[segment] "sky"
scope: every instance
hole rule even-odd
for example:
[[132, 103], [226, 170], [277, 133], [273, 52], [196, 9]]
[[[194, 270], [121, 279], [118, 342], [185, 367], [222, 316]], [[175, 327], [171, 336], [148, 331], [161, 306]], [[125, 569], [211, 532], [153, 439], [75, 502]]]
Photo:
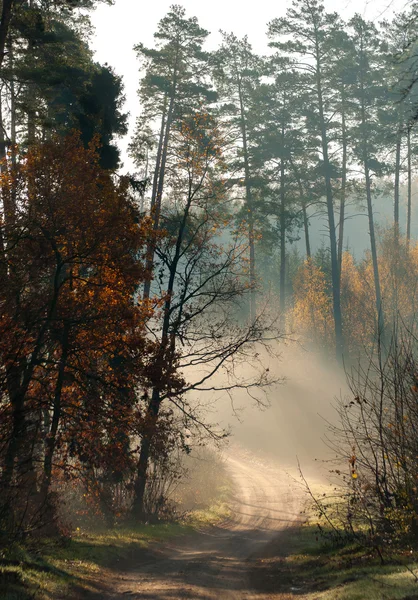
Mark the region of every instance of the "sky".
[[[117, 74], [123, 77], [126, 97], [126, 109], [129, 113], [130, 133], [119, 144], [122, 150], [122, 159], [125, 165], [122, 171], [133, 171], [133, 167], [126, 153], [126, 149], [139, 109], [137, 93], [139, 77], [138, 66], [133, 46], [139, 42], [149, 46], [153, 46], [153, 35], [159, 21], [168, 11], [174, 0], [114, 0], [114, 6], [101, 5], [93, 12], [92, 21], [96, 32], [92, 40], [93, 50], [98, 61], [112, 66]], [[229, 32], [233, 32], [240, 37], [247, 35], [255, 51], [261, 54], [267, 51], [266, 24], [274, 18], [284, 15], [292, 0], [209, 0], [176, 0], [185, 8], [188, 15], [197, 17], [201, 25], [211, 32], [208, 42], [208, 49], [215, 48], [219, 41], [219, 29]], [[389, 18], [393, 12], [401, 10], [405, 7], [407, 0], [325, 0], [324, 3], [328, 11], [337, 11], [346, 19], [356, 13], [361, 13], [365, 18], [378, 21], [384, 18]]]

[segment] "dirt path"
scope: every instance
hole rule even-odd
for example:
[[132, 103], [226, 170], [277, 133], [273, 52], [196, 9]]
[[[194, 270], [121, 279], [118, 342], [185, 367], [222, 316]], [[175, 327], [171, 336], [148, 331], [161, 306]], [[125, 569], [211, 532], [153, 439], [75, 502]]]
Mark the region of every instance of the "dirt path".
[[215, 600], [225, 600], [274, 598], [274, 596], [258, 594], [256, 590], [249, 589], [248, 575], [249, 559], [254, 556], [282, 530], [296, 524], [300, 518], [301, 496], [293, 480], [283, 470], [261, 462], [252, 456], [231, 451], [226, 458], [227, 464], [236, 485], [236, 495], [232, 504], [232, 517], [220, 526], [209, 529], [173, 542], [144, 563], [136, 570], [117, 575], [111, 585], [112, 593], [101, 596], [107, 600], [119, 600], [126, 597], [153, 600], [180, 600], [184, 599]]

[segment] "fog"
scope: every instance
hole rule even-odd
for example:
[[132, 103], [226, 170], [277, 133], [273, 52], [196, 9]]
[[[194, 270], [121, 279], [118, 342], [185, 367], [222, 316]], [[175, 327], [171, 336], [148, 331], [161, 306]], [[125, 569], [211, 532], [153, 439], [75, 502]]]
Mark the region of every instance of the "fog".
[[[207, 415], [208, 420], [215, 419], [224, 429], [229, 429], [230, 433], [224, 448], [245, 450], [267, 461], [272, 461], [294, 473], [299, 462], [304, 473], [318, 478], [326, 477], [327, 467], [326, 462], [332, 455], [325, 438], [329, 424], [336, 421], [336, 398], [348, 393], [344, 370], [335, 363], [321, 356], [320, 352], [305, 349], [295, 342], [278, 345], [275, 349], [280, 358], [263, 357], [263, 366], [268, 365], [272, 378], [283, 378], [282, 382], [264, 389], [263, 395], [258, 394], [259, 403], [245, 391], [237, 390], [230, 396], [226, 393], [208, 394], [194, 393], [195, 400], [204, 398], [210, 405]], [[241, 371], [251, 371], [255, 366], [248, 364], [241, 367]], [[219, 386], [222, 379], [219, 375], [214, 382]]]

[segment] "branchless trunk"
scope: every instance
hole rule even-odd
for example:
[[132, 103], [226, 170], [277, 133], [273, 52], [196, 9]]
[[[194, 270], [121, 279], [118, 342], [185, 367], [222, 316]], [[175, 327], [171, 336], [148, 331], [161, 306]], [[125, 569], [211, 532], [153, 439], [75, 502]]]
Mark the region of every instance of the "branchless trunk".
[[2, 69], [5, 56], [6, 52], [6, 43], [9, 31], [11, 18], [15, 2], [12, 0], [3, 0], [2, 5], [0, 25], [0, 70]]
[[399, 240], [399, 236], [400, 232], [399, 227], [399, 215], [400, 193], [400, 182], [401, 160], [401, 145], [402, 141], [401, 130], [401, 123], [398, 130], [396, 144], [395, 167], [394, 199], [394, 226], [395, 242], [397, 243]]
[[330, 165], [328, 147], [328, 140], [325, 116], [324, 112], [323, 91], [321, 71], [319, 43], [317, 39], [316, 46], [316, 80], [319, 115], [319, 121], [324, 168], [324, 173], [328, 222], [330, 242], [333, 307], [334, 329], [335, 333], [336, 353], [337, 360], [341, 362], [344, 352], [340, 291], [340, 273], [338, 259], [337, 246], [333, 200], [333, 194], [330, 171]]
[[341, 97], [342, 107], [341, 111], [342, 139], [342, 174], [341, 193], [340, 204], [339, 227], [338, 250], [338, 259], [340, 278], [341, 276], [344, 236], [345, 210], [346, 197], [347, 175], [347, 137], [346, 114], [346, 107], [345, 86], [342, 82]]
[[[153, 224], [153, 230], [154, 234], [158, 232], [160, 226], [161, 206], [163, 192], [170, 135], [173, 121], [177, 90], [178, 67], [179, 55], [179, 49], [177, 49], [173, 71], [173, 79], [169, 99], [165, 97], [164, 102], [156, 167], [154, 175], [151, 205]], [[143, 295], [144, 299], [148, 299], [150, 295], [151, 283], [151, 277], [154, 263], [155, 247], [155, 240], [153, 239], [149, 245], [147, 252], [146, 266], [149, 274], [149, 279], [145, 282]]]
[[304, 228], [305, 240], [306, 252], [306, 256], [308, 260], [311, 259], [311, 249], [310, 242], [309, 225], [309, 221], [307, 213], [306, 203], [302, 200], [302, 209]]
[[411, 142], [411, 127], [408, 127], [407, 140], [407, 145], [408, 161], [407, 165], [408, 173], [407, 175], [408, 179], [407, 204], [407, 229], [406, 227], [407, 235], [407, 244], [409, 249], [411, 237], [411, 224], [412, 202], [412, 165]]
[[[161, 166], [161, 160], [164, 143], [164, 138], [166, 127], [167, 95], [164, 99], [162, 118], [161, 116], [161, 125], [158, 145], [155, 169], [153, 179], [153, 184], [150, 210], [154, 228], [157, 231], [159, 224], [156, 220], [156, 199]], [[153, 266], [155, 247], [153, 240], [151, 240], [148, 244], [146, 255], [146, 267], [149, 274], [149, 279], [145, 281], [143, 298], [148, 299], [150, 295], [151, 277]]]
[[[16, 213], [16, 208], [14, 198], [14, 191], [4, 181], [1, 191], [1, 198], [3, 213], [4, 225], [4, 229], [0, 229], [0, 234], [2, 239], [1, 244], [6, 253], [9, 245], [8, 240], [11, 236], [15, 221]], [[4, 126], [3, 111], [3, 104], [0, 96], [0, 159], [1, 163], [0, 170], [7, 170], [7, 148], [6, 131]], [[6, 254], [4, 254], [3, 260], [6, 261]]]
[[[29, 84], [28, 87], [30, 92], [29, 96], [29, 100], [27, 114], [27, 133], [28, 145], [31, 146], [35, 144], [36, 140], [36, 102], [35, 89], [33, 84]], [[28, 44], [29, 61], [33, 61], [34, 49], [34, 43], [31, 37]], [[31, 11], [34, 7], [33, 0], [29, 0], [29, 4]]]
[[[280, 162], [280, 291], [280, 317], [281, 325], [285, 326], [286, 295], [286, 224], [285, 201], [286, 196], [285, 187], [285, 161], [283, 155]], [[281, 131], [282, 143], [282, 149], [284, 152], [284, 135], [285, 131], [284, 129], [285, 125], [282, 123]]]
[[383, 313], [381, 293], [379, 272], [378, 265], [376, 241], [375, 234], [373, 208], [372, 204], [371, 183], [370, 173], [368, 163], [368, 158], [364, 157], [364, 166], [366, 189], [366, 193], [368, 214], [369, 230], [371, 250], [373, 269], [375, 287], [376, 309], [377, 314], [378, 334], [381, 341], [383, 342], [384, 338], [384, 318]]
[[8, 43], [8, 48], [10, 67], [11, 76], [10, 87], [10, 109], [11, 131], [10, 139], [11, 143], [11, 154], [12, 166], [15, 167], [17, 158], [16, 153], [16, 145], [17, 141], [16, 134], [16, 121], [17, 117], [16, 112], [16, 97], [14, 67], [14, 60], [13, 45], [10, 39]]
[[302, 208], [303, 221], [304, 229], [306, 252], [306, 256], [308, 260], [311, 258], [311, 249], [309, 227], [309, 220], [307, 212], [307, 204], [305, 196], [306, 196], [303, 186], [299, 171], [296, 165], [290, 156], [290, 163], [292, 168], [294, 172], [297, 183], [299, 192], [299, 196]]
[[240, 120], [243, 148], [245, 187], [245, 195], [246, 209], [248, 217], [248, 226], [250, 261], [250, 317], [252, 321], [256, 315], [256, 283], [255, 250], [255, 235], [254, 208], [252, 198], [249, 158], [247, 128], [243, 92], [242, 87], [241, 74], [237, 71], [237, 81], [240, 110]]
[[374, 280], [378, 335], [383, 345], [385, 332], [379, 272], [375, 232], [373, 207], [372, 203], [371, 180], [369, 165], [369, 155], [367, 133], [367, 123], [365, 102], [364, 79], [364, 73], [361, 72], [360, 88], [361, 92], [361, 121], [363, 133], [363, 138], [362, 142], [363, 150], [363, 162], [366, 190], [366, 194], [368, 217], [370, 241]]

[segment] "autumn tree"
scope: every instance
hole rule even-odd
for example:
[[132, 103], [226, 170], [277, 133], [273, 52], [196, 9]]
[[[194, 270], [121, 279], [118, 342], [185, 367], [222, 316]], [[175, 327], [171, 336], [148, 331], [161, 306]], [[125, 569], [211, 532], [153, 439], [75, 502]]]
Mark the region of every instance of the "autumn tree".
[[141, 221], [124, 180], [115, 185], [109, 172], [101, 170], [95, 140], [85, 150], [77, 133], [67, 138], [55, 138], [46, 144], [34, 146], [16, 167], [10, 167], [2, 174], [1, 187], [3, 195], [14, 192], [18, 209], [12, 225], [1, 225], [7, 245], [0, 258], [3, 271], [0, 301], [1, 313], [0, 372], [1, 408], [0, 450], [2, 515], [7, 517], [6, 526], [32, 526], [42, 507], [48, 507], [54, 469], [74, 467], [76, 461], [104, 466], [108, 459], [115, 468], [127, 459], [128, 448], [119, 445], [121, 431], [128, 432], [138, 399], [136, 393], [151, 350], [145, 336], [145, 322], [150, 315], [147, 303], [134, 302], [135, 290], [146, 274], [141, 257], [149, 234], [148, 221]]
[[310, 255], [309, 228], [307, 210], [311, 200], [306, 183], [306, 176], [312, 163], [312, 157], [309, 150], [309, 136], [306, 130], [303, 110], [306, 99], [303, 89], [304, 80], [289, 62], [278, 57], [273, 57], [266, 70], [272, 82], [261, 86], [255, 97], [260, 117], [259, 122], [254, 132], [256, 155], [263, 165], [260, 176], [266, 181], [259, 204], [259, 212], [265, 216], [269, 224], [273, 217], [277, 223], [277, 233], [274, 237], [265, 235], [265, 228], [261, 224], [262, 242], [266, 236], [268, 245], [279, 243], [280, 267], [279, 283], [280, 313], [283, 326], [287, 307], [287, 245], [296, 239], [302, 216], [308, 256]]
[[335, 172], [331, 156], [331, 141], [333, 136], [334, 88], [331, 75], [335, 49], [335, 39], [341, 29], [341, 22], [337, 13], [326, 13], [323, 5], [316, 0], [297, 0], [288, 10], [286, 16], [272, 21], [269, 26], [270, 45], [284, 55], [292, 58], [296, 67], [306, 74], [308, 78], [307, 84], [311, 91], [310, 99], [311, 123], [316, 129], [319, 140], [320, 165], [323, 179], [330, 241], [332, 272], [333, 314], [335, 332], [336, 354], [339, 361], [344, 353], [340, 291], [340, 281], [334, 207], [333, 177]]
[[260, 114], [256, 107], [256, 92], [260, 84], [260, 79], [263, 73], [262, 59], [254, 53], [247, 37], [240, 39], [231, 33], [222, 32], [222, 44], [212, 58], [214, 69], [213, 73], [220, 104], [219, 112], [229, 133], [229, 146], [231, 181], [238, 193], [243, 189], [243, 195], [238, 195], [242, 208], [239, 215], [248, 228], [249, 252], [249, 280], [252, 291], [250, 297], [250, 314], [253, 319], [256, 315], [256, 259], [255, 252], [257, 233], [257, 160], [255, 156], [254, 131], [259, 121]]
[[[234, 231], [234, 220], [228, 214], [228, 198], [225, 194], [225, 183], [218, 173], [226, 170], [221, 151], [223, 137], [216, 122], [207, 112], [185, 119], [174, 127], [172, 132], [176, 149], [176, 164], [170, 168], [169, 197], [162, 206], [161, 223], [167, 234], [156, 246], [155, 278], [165, 296], [160, 318], [152, 329], [159, 347], [150, 373], [146, 422], [147, 427], [142, 436], [133, 508], [134, 517], [145, 518], [144, 501], [151, 458], [162, 410], [167, 406], [184, 417], [183, 432], [197, 429], [216, 437], [216, 430], [207, 423], [206, 416], [192, 402], [188, 393], [222, 389], [226, 393], [237, 387], [244, 389], [255, 389], [268, 383], [268, 375], [264, 368], [240, 379], [236, 367], [251, 356], [255, 357], [255, 345], [265, 343], [271, 323], [265, 323], [260, 316], [248, 325], [240, 323], [238, 316], [240, 307], [249, 292], [246, 265], [248, 243], [242, 230]], [[230, 232], [230, 241], [221, 238], [222, 228]], [[229, 375], [220, 383], [213, 379], [213, 375]]]
[[294, 304], [292, 316], [295, 330], [302, 333], [306, 338], [319, 347], [325, 348], [329, 347], [332, 337], [332, 308], [330, 296], [327, 292], [326, 278], [323, 270], [311, 258], [306, 260], [296, 273], [295, 279], [293, 284], [294, 288]]
[[354, 152], [363, 169], [369, 227], [370, 245], [373, 265], [376, 311], [377, 334], [383, 338], [385, 329], [378, 261], [374, 219], [373, 196], [373, 175], [378, 175], [382, 168], [379, 158], [379, 128], [376, 123], [379, 100], [382, 94], [382, 89], [380, 85], [383, 65], [378, 54], [379, 40], [376, 28], [372, 23], [366, 22], [357, 14], [350, 22], [352, 29], [352, 40], [355, 50], [355, 63], [357, 68], [355, 85], [352, 91], [352, 102], [355, 112], [355, 139]]

